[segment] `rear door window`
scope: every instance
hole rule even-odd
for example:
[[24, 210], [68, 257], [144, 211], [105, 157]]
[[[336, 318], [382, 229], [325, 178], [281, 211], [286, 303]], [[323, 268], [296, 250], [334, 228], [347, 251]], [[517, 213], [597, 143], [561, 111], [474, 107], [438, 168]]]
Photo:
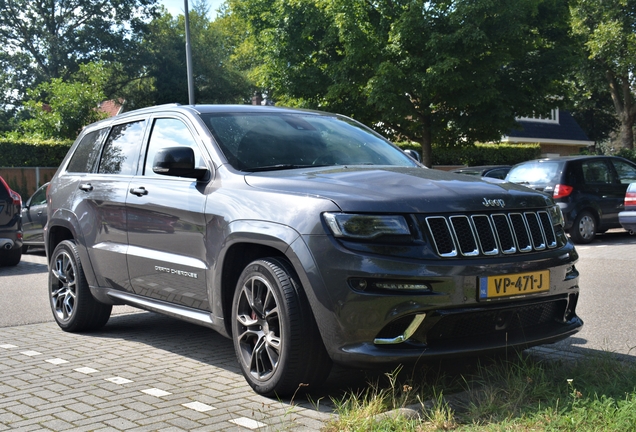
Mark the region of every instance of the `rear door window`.
[[103, 139], [109, 129], [105, 128], [87, 134], [82, 138], [75, 151], [67, 167], [67, 172], [80, 173], [89, 173], [95, 170], [99, 156]]
[[109, 174], [136, 175], [137, 165], [142, 144], [145, 127], [145, 120], [139, 121], [117, 125], [112, 128], [105, 145], [99, 167], [98, 173]]
[[610, 168], [604, 160], [590, 160], [588, 161], [584, 161], [581, 166], [584, 180], [586, 184], [594, 185], [611, 184], [612, 182], [612, 178]]

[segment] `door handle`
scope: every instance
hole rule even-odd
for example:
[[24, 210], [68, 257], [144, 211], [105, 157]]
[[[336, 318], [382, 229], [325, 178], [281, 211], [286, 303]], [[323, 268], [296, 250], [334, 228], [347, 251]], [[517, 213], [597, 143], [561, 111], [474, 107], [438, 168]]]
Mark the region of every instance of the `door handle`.
[[148, 194], [148, 192], [144, 187], [141, 187], [137, 188], [132, 188], [130, 189], [130, 193], [140, 197]]
[[86, 184], [80, 184], [79, 189], [84, 191], [89, 192], [93, 190], [93, 186], [89, 183], [84, 183]]

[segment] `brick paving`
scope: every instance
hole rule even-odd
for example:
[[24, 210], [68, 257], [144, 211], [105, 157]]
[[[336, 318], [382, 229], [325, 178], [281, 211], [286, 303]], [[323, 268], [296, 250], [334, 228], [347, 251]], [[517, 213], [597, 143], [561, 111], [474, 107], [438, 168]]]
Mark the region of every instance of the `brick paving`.
[[152, 313], [142, 312], [132, 314], [112, 316], [107, 326], [98, 332], [83, 334], [64, 333], [53, 323], [48, 323], [0, 328], [0, 431], [156, 431], [246, 431], [250, 430], [269, 431], [318, 431], [334, 414], [328, 397], [323, 396], [318, 404], [305, 400], [277, 400], [260, 396], [251, 389], [240, 373], [231, 341], [208, 329]]

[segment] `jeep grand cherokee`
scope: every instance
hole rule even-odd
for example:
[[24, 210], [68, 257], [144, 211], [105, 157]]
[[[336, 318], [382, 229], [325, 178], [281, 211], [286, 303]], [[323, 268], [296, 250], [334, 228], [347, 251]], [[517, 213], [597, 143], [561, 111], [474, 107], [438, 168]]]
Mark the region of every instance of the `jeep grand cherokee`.
[[325, 378], [333, 362], [363, 366], [472, 354], [554, 342], [577, 332], [583, 324], [575, 312], [578, 296], [577, 252], [564, 233], [561, 211], [547, 195], [511, 183], [488, 181], [424, 168], [375, 132], [341, 115], [259, 106], [189, 106], [169, 105], [134, 111], [85, 127], [51, 181], [45, 239], [50, 268], [49, 293], [54, 318], [63, 330], [74, 332], [98, 329], [107, 322], [113, 304], [128, 304], [207, 326], [232, 339], [242, 372], [255, 391], [265, 395], [294, 393], [300, 383], [315, 385]]

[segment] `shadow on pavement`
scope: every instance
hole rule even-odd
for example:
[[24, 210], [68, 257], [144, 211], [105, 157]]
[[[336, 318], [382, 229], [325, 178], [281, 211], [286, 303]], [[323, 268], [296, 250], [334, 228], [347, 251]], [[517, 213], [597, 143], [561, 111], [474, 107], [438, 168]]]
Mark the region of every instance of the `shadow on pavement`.
[[[245, 382], [237, 362], [232, 341], [208, 328], [151, 312], [142, 312], [125, 315], [113, 315], [105, 327], [98, 331], [90, 333], [90, 337], [117, 339], [141, 343], [206, 364], [223, 369], [236, 374], [236, 381]], [[331, 373], [324, 385], [312, 392], [307, 396], [296, 395], [292, 404], [315, 410], [317, 401], [321, 412], [332, 412], [331, 398], [340, 396], [349, 391], [357, 391], [367, 388], [370, 382], [382, 379], [385, 371], [377, 370], [372, 371], [346, 368], [334, 365]], [[292, 402], [289, 398], [279, 400], [287, 403]]]

